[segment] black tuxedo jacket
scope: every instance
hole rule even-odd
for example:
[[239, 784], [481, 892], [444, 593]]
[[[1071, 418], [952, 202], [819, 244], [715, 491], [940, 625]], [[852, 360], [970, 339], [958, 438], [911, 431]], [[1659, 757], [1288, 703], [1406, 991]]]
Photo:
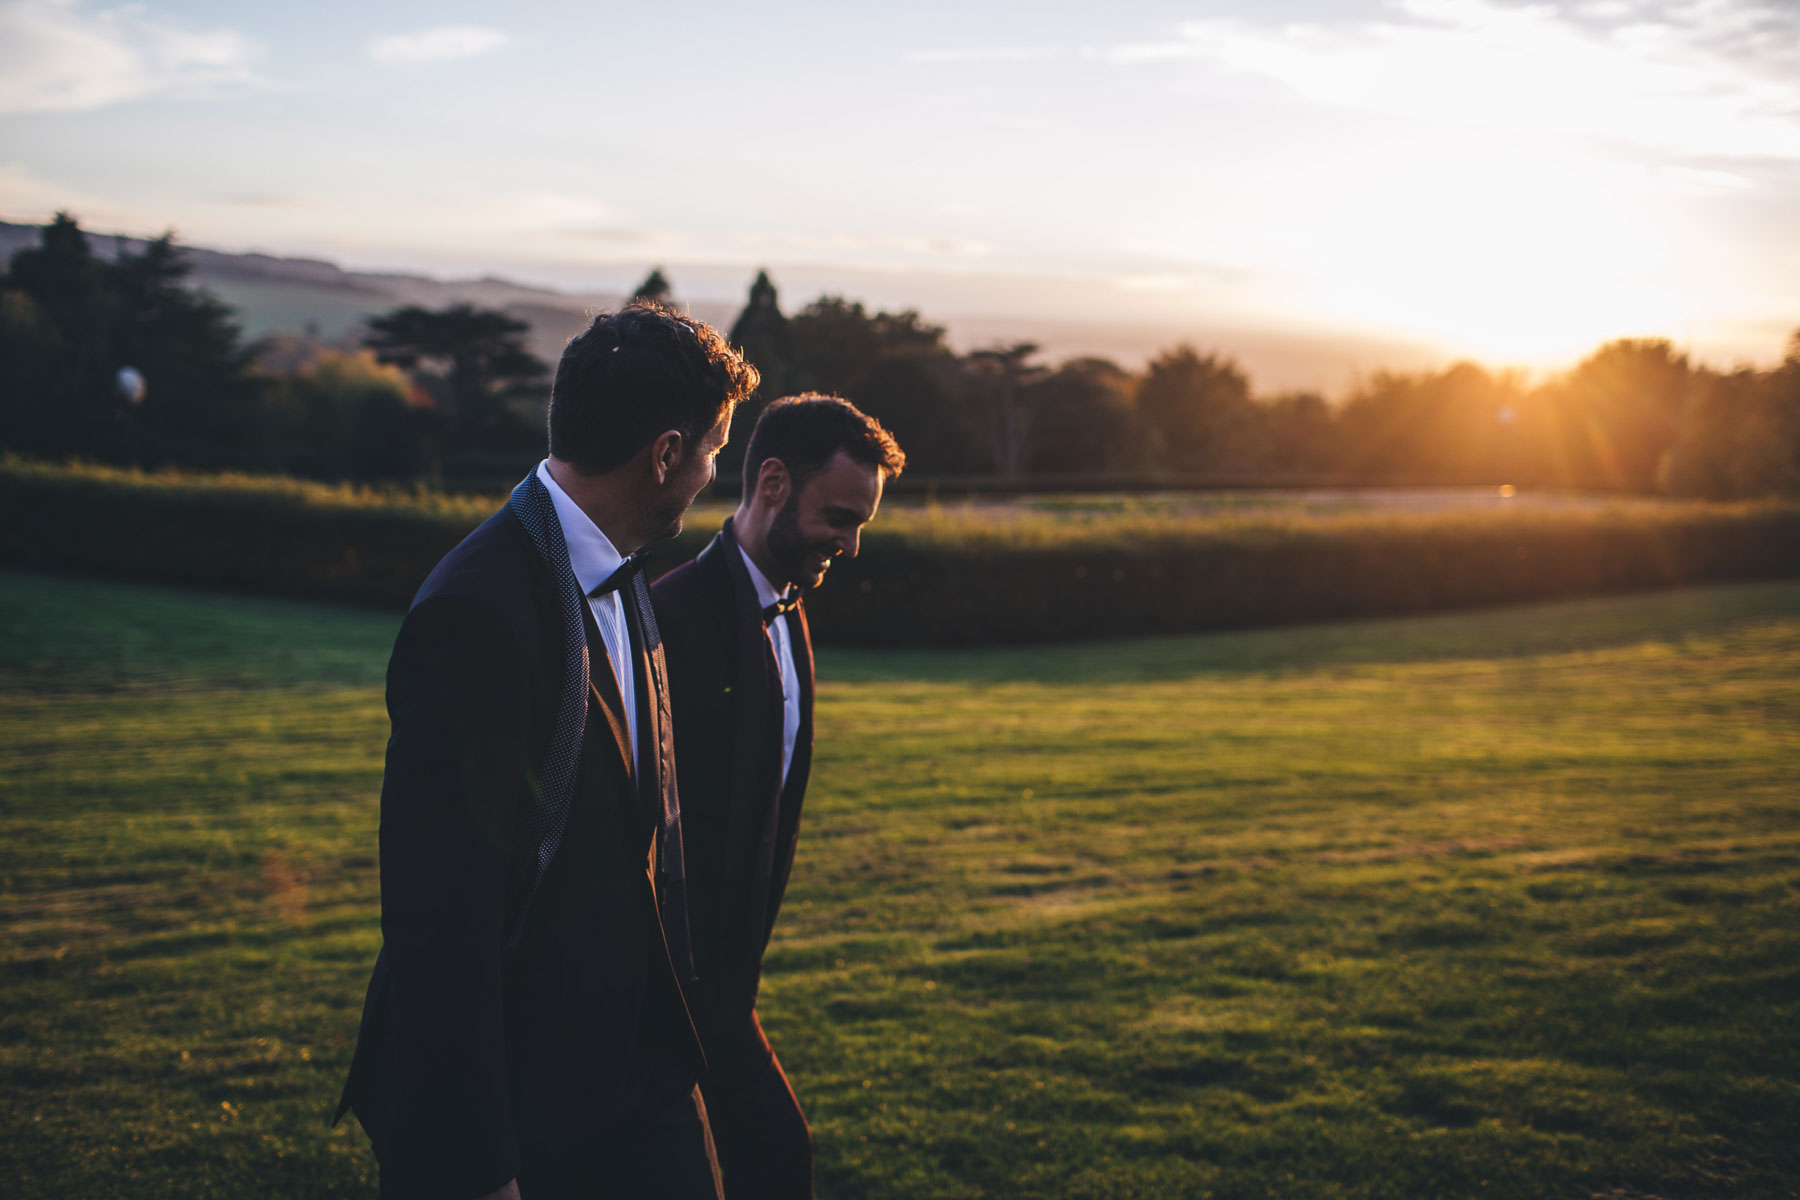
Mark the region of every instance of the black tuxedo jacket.
[[810, 633], [802, 606], [789, 619], [790, 640], [801, 690], [801, 718], [785, 789], [781, 783], [782, 695], [775, 654], [761, 621], [761, 608], [728, 519], [724, 528], [696, 559], [675, 569], [652, 586], [653, 605], [666, 641], [678, 774], [682, 782], [683, 820], [694, 958], [698, 976], [695, 1013], [705, 1041], [717, 1030], [739, 1028], [754, 1006], [764, 954], [791, 870], [811, 758], [814, 679]]
[[563, 629], [550, 577], [517, 518], [502, 509], [457, 546], [426, 579], [401, 627], [389, 666], [387, 696], [392, 727], [381, 799], [382, 951], [371, 982], [343, 1104], [356, 1110], [382, 1165], [384, 1195], [477, 1196], [517, 1175], [521, 1137], [542, 1144], [569, 1141], [647, 1100], [691, 1087], [705, 1066], [682, 993], [691, 971], [685, 928], [664, 929], [660, 913], [679, 910], [657, 870], [654, 833], [666, 794], [673, 794], [672, 735], [661, 715], [643, 639], [636, 635], [639, 753], [627, 741], [618, 684], [590, 620], [590, 704], [568, 824], [550, 867], [527, 902], [520, 822], [559, 701]]

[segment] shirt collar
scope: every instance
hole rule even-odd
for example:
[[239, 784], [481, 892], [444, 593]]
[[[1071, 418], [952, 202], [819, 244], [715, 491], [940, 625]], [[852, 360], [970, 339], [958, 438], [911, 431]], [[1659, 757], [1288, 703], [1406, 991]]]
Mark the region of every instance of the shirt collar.
[[567, 494], [551, 475], [547, 459], [539, 463], [536, 474], [549, 492], [563, 533], [574, 575], [584, 595], [603, 582], [622, 564], [623, 558], [603, 532]]
[[760, 570], [742, 546], [738, 543], [737, 548], [748, 571], [759, 605], [765, 607], [780, 600], [782, 596]]

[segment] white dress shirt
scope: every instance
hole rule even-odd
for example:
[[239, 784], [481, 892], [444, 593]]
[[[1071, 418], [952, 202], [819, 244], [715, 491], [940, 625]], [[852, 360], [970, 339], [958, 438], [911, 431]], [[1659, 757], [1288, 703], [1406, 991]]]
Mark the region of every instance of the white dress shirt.
[[[767, 624], [767, 632], [774, 649], [783, 691], [783, 742], [781, 764], [781, 787], [785, 787], [799, 728], [801, 699], [789, 628], [790, 614], [783, 614]], [[764, 608], [780, 600], [781, 596], [740, 545], [738, 549], [747, 569], [760, 606]]]
[[[551, 477], [547, 458], [537, 467], [537, 475], [550, 494], [563, 533], [575, 579], [584, 595], [606, 580], [624, 561], [607, 537]], [[633, 774], [637, 773], [637, 723], [634, 659], [622, 598], [617, 590], [587, 600], [600, 632], [623, 699], [628, 738], [634, 760], [629, 765]]]

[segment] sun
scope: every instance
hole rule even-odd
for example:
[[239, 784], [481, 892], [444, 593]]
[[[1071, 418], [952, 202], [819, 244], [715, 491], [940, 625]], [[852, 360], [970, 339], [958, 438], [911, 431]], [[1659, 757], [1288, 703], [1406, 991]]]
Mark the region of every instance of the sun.
[[1339, 306], [1385, 328], [1411, 331], [1485, 360], [1533, 364], [1561, 360], [1626, 331], [1671, 327], [1688, 317], [1680, 298], [1653, 287], [1657, 250], [1639, 211], [1630, 203], [1611, 203], [1602, 190], [1565, 172], [1484, 170], [1468, 163], [1416, 182], [1407, 202], [1378, 197], [1356, 218], [1369, 235], [1346, 254], [1328, 285]]
[[1391, 151], [1362, 162], [1362, 174], [1283, 207], [1281, 244], [1271, 249], [1289, 281], [1288, 311], [1371, 334], [1406, 337], [1496, 365], [1553, 366], [1579, 356], [1611, 337], [1682, 328], [1695, 317], [1693, 297], [1663, 283], [1675, 275], [1667, 215], [1646, 199], [1642, 178], [1615, 168], [1527, 150], [1498, 151], [1491, 145], [1449, 146], [1437, 140], [1417, 152]]

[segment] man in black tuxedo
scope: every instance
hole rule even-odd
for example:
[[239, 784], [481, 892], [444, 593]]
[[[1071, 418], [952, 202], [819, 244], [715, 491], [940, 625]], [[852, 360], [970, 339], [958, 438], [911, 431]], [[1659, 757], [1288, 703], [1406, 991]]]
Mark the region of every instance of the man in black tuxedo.
[[811, 394], [775, 401], [764, 411], [752, 435], [744, 464], [745, 492], [740, 507], [702, 554], [658, 581], [651, 591], [657, 620], [665, 635], [684, 816], [693, 950], [699, 979], [691, 998], [709, 1066], [701, 1084], [729, 1200], [812, 1196], [812, 1152], [808, 1125], [754, 1012], [762, 961], [792, 865], [812, 749], [813, 658], [800, 587], [817, 588], [834, 559], [857, 555], [860, 530], [875, 515], [885, 480], [899, 474], [905, 457], [884, 427], [843, 399]]
[[549, 417], [550, 455], [515, 488], [509, 503], [448, 554], [422, 585], [399, 632], [387, 675], [391, 730], [381, 802], [382, 951], [372, 978], [342, 1106], [354, 1109], [376, 1148], [383, 1197], [718, 1197], [718, 1172], [696, 1083], [705, 1064], [683, 995], [693, 980], [664, 654], [635, 552], [678, 531], [691, 500], [709, 482], [736, 403], [756, 386], [757, 374], [712, 329], [654, 305], [636, 304], [597, 319], [567, 346], [556, 373]]

